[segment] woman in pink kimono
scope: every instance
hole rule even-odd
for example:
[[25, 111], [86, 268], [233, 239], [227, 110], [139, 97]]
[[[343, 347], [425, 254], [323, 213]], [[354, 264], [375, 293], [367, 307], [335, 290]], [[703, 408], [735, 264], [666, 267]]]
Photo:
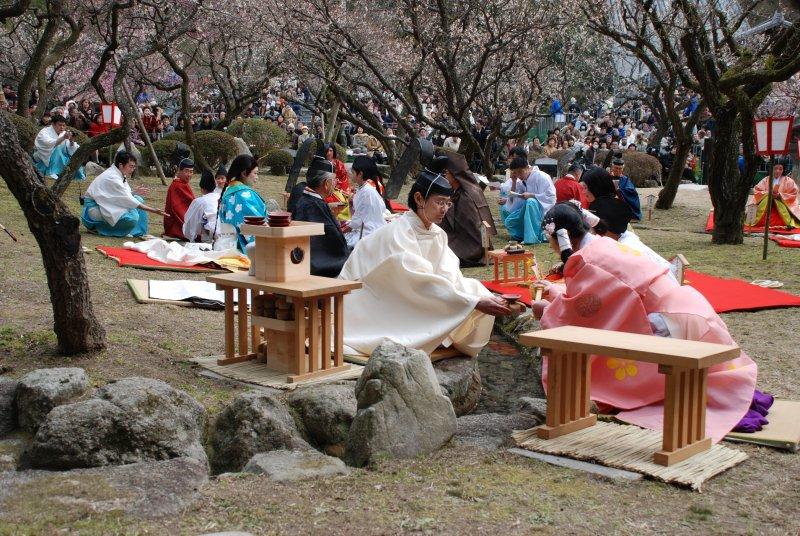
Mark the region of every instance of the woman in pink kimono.
[[[784, 164], [775, 164], [772, 182], [773, 192], [773, 201], [772, 210], [769, 216], [769, 227], [781, 227], [800, 228], [800, 203], [798, 203], [798, 186], [792, 178], [784, 175]], [[768, 177], [764, 177], [754, 188], [753, 202], [757, 205], [757, 210], [755, 226], [763, 226], [766, 219], [766, 207], [768, 196]]]
[[[553, 285], [548, 287], [545, 300], [534, 302], [532, 309], [544, 328], [571, 325], [724, 344], [735, 344], [723, 322], [704, 297], [691, 287], [680, 285], [667, 275], [667, 269], [654, 263], [641, 253], [611, 239], [590, 234], [580, 209], [570, 203], [559, 203], [544, 216], [543, 225], [552, 247], [562, 255], [565, 286]], [[664, 376], [658, 373], [656, 364], [633, 361], [610, 356], [593, 356], [591, 368], [591, 398], [599, 404], [617, 409], [616, 418], [642, 427], [661, 430], [663, 422]], [[738, 359], [710, 368], [708, 379], [707, 435], [717, 443], [748, 414], [753, 402], [757, 371], [757, 365], [743, 352]], [[763, 425], [766, 407], [755, 419]], [[543, 382], [547, 386], [547, 364], [543, 368]]]

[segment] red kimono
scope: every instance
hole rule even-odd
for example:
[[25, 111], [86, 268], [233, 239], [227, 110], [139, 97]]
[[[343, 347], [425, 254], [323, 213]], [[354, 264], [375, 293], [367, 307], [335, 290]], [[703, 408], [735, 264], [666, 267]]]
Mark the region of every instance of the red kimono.
[[164, 216], [164, 231], [163, 236], [177, 238], [183, 240], [187, 240], [182, 231], [186, 211], [195, 197], [189, 183], [177, 178], [172, 181], [167, 192], [164, 211], [170, 216]]
[[556, 202], [568, 201], [572, 199], [580, 201], [582, 207], [588, 209], [588, 201], [586, 200], [584, 192], [578, 181], [571, 175], [565, 175], [555, 182]]

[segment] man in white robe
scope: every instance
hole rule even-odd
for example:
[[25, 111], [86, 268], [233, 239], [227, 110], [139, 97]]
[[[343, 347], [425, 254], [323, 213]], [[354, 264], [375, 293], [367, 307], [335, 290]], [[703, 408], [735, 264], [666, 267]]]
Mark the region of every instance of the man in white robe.
[[221, 191], [217, 190], [214, 176], [207, 170], [202, 173], [199, 186], [203, 195], [194, 199], [189, 206], [184, 217], [182, 231], [187, 240], [208, 243], [212, 242]]
[[[368, 355], [385, 339], [430, 353], [440, 346], [455, 348], [467, 356], [474, 357], [489, 341], [495, 315], [506, 315], [510, 312], [505, 301], [491, 294], [479, 281], [463, 277], [460, 271], [458, 257], [448, 248], [447, 235], [435, 222], [441, 222], [450, 206], [451, 186], [441, 174], [437, 163], [436, 171], [425, 170], [418, 177], [409, 195], [409, 211], [395, 221], [379, 229], [359, 242], [343, 268], [339, 278], [362, 281], [363, 287], [345, 296], [344, 329], [345, 353]], [[440, 167], [446, 165], [446, 157]]]
[[146, 212], [162, 215], [166, 215], [165, 211], [146, 206], [142, 196], [147, 195], [148, 191], [146, 187], [138, 187], [134, 195], [127, 180], [136, 168], [136, 161], [133, 155], [125, 151], [120, 151], [115, 156], [114, 164], [95, 178], [87, 189], [83, 202], [84, 208], [81, 218], [86, 228], [101, 235], [114, 237], [141, 236], [147, 233], [148, 218]]
[[[33, 158], [36, 169], [44, 176], [56, 180], [67, 167], [72, 156], [79, 149], [79, 144], [72, 140], [73, 133], [66, 129], [66, 119], [59, 115], [53, 115], [50, 125], [41, 129], [34, 140], [34, 149]], [[82, 166], [75, 175], [75, 180], [84, 180], [86, 175]]]
[[512, 239], [527, 244], [547, 242], [541, 228], [541, 223], [545, 213], [556, 204], [556, 194], [555, 187], [550, 176], [542, 171], [536, 166], [531, 167], [528, 163], [527, 159], [521, 156], [515, 156], [510, 163], [511, 178], [501, 186], [501, 190], [508, 197], [501, 197], [500, 202], [501, 206], [500, 213], [504, 223]]

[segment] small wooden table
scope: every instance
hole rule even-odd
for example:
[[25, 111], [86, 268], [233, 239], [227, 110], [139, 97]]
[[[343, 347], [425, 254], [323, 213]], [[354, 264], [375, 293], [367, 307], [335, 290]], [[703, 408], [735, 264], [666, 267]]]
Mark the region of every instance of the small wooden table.
[[526, 346], [539, 346], [548, 357], [548, 383], [546, 424], [538, 428], [537, 434], [540, 438], [550, 439], [594, 425], [597, 417], [589, 412], [590, 396], [590, 355], [601, 355], [659, 364], [658, 371], [666, 376], [662, 450], [654, 454], [654, 462], [667, 467], [711, 448], [711, 439], [705, 436], [707, 374], [709, 367], [739, 357], [740, 347], [669, 338], [572, 326], [563, 326], [521, 335], [519, 341]]
[[[208, 276], [207, 281], [214, 283], [225, 293], [225, 357], [216, 361], [220, 366], [256, 359], [262, 340], [262, 327], [267, 345], [267, 368], [288, 372], [287, 382], [291, 383], [305, 379], [337, 373], [351, 366], [343, 362], [343, 296], [353, 290], [360, 288], [363, 283], [309, 275], [304, 279], [297, 281], [276, 282], [266, 281], [242, 273]], [[260, 296], [267, 294], [285, 297], [291, 300], [292, 320], [281, 320], [248, 313], [245, 298], [249, 291], [252, 303]], [[238, 313], [234, 314], [233, 297], [234, 289], [239, 293]], [[238, 354], [235, 348], [235, 337], [238, 332]], [[238, 317], [238, 326], [233, 325]], [[251, 340], [248, 348], [248, 333]]]
[[[488, 251], [488, 258], [492, 260], [494, 264], [494, 283], [502, 283], [523, 282], [528, 280], [528, 264], [534, 257], [533, 253], [527, 251], [520, 253], [510, 254], [503, 249]], [[509, 265], [513, 266], [513, 276], [509, 276]], [[501, 264], [502, 266], [502, 280], [499, 274]]]

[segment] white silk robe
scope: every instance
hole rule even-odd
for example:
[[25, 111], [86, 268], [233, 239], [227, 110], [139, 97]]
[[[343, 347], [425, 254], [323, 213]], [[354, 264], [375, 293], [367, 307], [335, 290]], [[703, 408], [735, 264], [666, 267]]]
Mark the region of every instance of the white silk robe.
[[474, 309], [480, 298], [492, 295], [478, 280], [463, 277], [459, 267], [459, 260], [448, 246], [446, 233], [435, 224], [428, 230], [412, 210], [395, 221], [377, 230], [360, 241], [344, 266], [339, 278], [362, 281], [363, 287], [345, 296], [344, 321], [344, 339], [346, 354], [369, 355], [385, 339], [430, 353], [439, 346], [452, 346], [464, 354], [473, 357], [489, 342], [494, 318]]

